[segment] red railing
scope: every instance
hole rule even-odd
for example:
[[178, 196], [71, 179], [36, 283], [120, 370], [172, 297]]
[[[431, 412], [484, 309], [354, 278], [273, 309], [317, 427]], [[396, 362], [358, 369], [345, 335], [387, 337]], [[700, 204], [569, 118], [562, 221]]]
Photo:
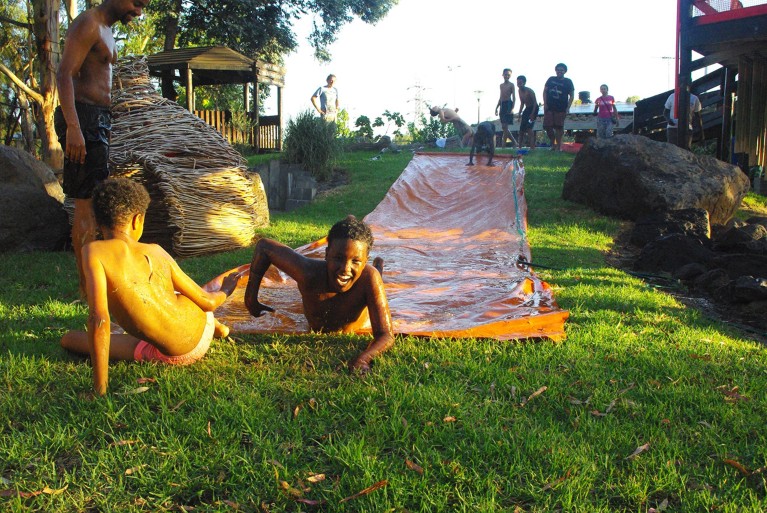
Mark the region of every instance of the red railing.
[[731, 20], [767, 14], [767, 0], [693, 0], [693, 16], [698, 24], [714, 23]]

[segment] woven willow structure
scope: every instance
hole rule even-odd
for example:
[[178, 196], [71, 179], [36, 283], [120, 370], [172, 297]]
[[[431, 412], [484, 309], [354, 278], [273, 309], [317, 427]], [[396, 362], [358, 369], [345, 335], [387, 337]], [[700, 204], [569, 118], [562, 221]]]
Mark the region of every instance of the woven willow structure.
[[142, 241], [158, 243], [177, 256], [185, 257], [201, 255], [249, 246], [253, 241], [255, 228], [269, 225], [269, 215], [265, 191], [258, 175], [247, 173], [245, 161], [216, 130], [182, 107], [158, 94], [150, 83], [147, 61], [143, 56], [120, 59], [113, 73], [112, 107], [113, 123], [110, 151], [110, 165], [114, 176], [128, 176], [141, 182], [149, 192], [151, 200]]

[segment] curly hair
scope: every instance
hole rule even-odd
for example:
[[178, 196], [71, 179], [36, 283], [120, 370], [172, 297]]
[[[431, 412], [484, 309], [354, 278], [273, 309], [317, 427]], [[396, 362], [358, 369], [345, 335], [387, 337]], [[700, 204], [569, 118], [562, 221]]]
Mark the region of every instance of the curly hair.
[[94, 216], [98, 225], [111, 228], [128, 223], [134, 214], [145, 214], [150, 202], [150, 198], [145, 188], [140, 184], [127, 178], [117, 177], [108, 179], [96, 185], [92, 196]]
[[369, 226], [352, 215], [349, 215], [344, 219], [334, 224], [329, 231], [327, 239], [329, 245], [333, 240], [346, 239], [366, 243], [369, 249], [373, 247], [374, 241], [372, 232]]

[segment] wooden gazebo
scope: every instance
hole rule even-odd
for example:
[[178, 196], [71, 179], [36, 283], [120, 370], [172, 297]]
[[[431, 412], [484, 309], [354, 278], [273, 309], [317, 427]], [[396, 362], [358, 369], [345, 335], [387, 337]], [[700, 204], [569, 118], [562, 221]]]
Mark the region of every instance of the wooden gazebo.
[[[223, 133], [225, 137], [231, 139], [233, 135], [225, 130], [225, 121], [228, 114], [211, 111], [196, 111], [194, 90], [196, 86], [231, 84], [243, 84], [243, 105], [257, 129], [246, 135], [247, 142], [260, 150], [280, 150], [282, 137], [282, 87], [284, 87], [284, 68], [279, 66], [251, 59], [229, 48], [220, 46], [208, 46], [176, 49], [157, 53], [148, 57], [150, 74], [163, 80], [170, 80], [184, 85], [186, 89], [187, 109], [200, 117]], [[259, 116], [258, 101], [259, 84], [277, 86], [277, 116]], [[251, 101], [250, 92], [251, 85], [254, 86], [255, 101]]]
[[[746, 166], [765, 165], [767, 137], [767, 0], [678, 0], [677, 63], [678, 67], [677, 102], [679, 119], [687, 119], [692, 81], [692, 72], [717, 64], [723, 67], [719, 84], [721, 112], [721, 133], [718, 139], [717, 156], [724, 161], [733, 161], [735, 155], [746, 161]], [[686, 123], [679, 123], [679, 141], [685, 141], [688, 128]], [[702, 56], [693, 61], [693, 51]]]

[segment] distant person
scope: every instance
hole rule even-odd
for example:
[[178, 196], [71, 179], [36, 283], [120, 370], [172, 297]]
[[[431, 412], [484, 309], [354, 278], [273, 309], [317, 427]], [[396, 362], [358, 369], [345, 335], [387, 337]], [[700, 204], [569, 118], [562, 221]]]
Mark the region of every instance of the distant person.
[[500, 95], [498, 103], [495, 110], [495, 114], [499, 116], [502, 130], [501, 144], [501, 148], [505, 147], [507, 139], [513, 141], [513, 137], [509, 130], [508, 126], [513, 123], [513, 113], [516, 97], [514, 84], [510, 81], [512, 74], [512, 70], [507, 68], [502, 71], [504, 82], [500, 84]]
[[544, 110], [544, 117], [543, 126], [549, 138], [551, 145], [552, 151], [561, 151], [562, 138], [564, 134], [564, 125], [566, 116], [574, 99], [574, 86], [571, 80], [564, 77], [568, 67], [564, 63], [560, 63], [555, 66], [555, 71], [556, 75], [551, 77], [546, 81], [543, 92]]
[[601, 96], [595, 100], [594, 114], [597, 114], [597, 139], [611, 138], [613, 135], [613, 128], [618, 125], [620, 117], [616, 107], [614, 97], [608, 94], [608, 87], [605, 83], [600, 86]]
[[365, 325], [369, 317], [373, 340], [349, 365], [350, 371], [368, 372], [372, 360], [394, 344], [391, 317], [382, 278], [382, 262], [378, 257], [374, 262], [375, 267], [367, 264], [370, 249], [373, 244], [373, 234], [366, 224], [351, 215], [331, 227], [327, 237], [327, 246], [324, 260], [309, 258], [274, 240], [263, 238], [258, 241], [253, 255], [244, 301], [249, 312], [256, 318], [267, 311], [274, 312], [271, 307], [261, 304], [258, 299], [261, 280], [271, 265], [284, 272], [296, 281], [303, 302], [304, 314], [312, 330], [325, 333], [331, 332], [354, 333]]
[[[690, 103], [689, 110], [688, 135], [686, 143], [683, 147], [687, 149], [691, 148], [692, 141], [694, 132], [698, 132], [702, 140], [704, 138], [703, 127], [701, 115], [702, 106], [698, 97], [690, 92], [689, 99]], [[665, 103], [664, 110], [664, 116], [667, 121], [667, 142], [678, 145], [678, 119], [674, 117], [675, 103], [675, 93], [671, 93]]]
[[318, 88], [311, 97], [311, 102], [324, 121], [335, 123], [337, 117], [337, 113], [339, 109], [339, 96], [337, 88], [334, 86], [336, 78], [335, 75], [331, 74], [326, 77], [326, 85]]
[[108, 177], [108, 155], [111, 126], [111, 100], [112, 66], [117, 60], [117, 49], [111, 28], [119, 21], [127, 25], [132, 19], [140, 17], [149, 0], [104, 0], [102, 3], [79, 14], [69, 27], [56, 79], [60, 103], [54, 114], [55, 129], [64, 153], [63, 190], [66, 195], [74, 200], [74, 216], [71, 236], [78, 271], [80, 295], [85, 295], [85, 285], [81, 254], [83, 246], [94, 239], [96, 229], [91, 206], [91, 195], [96, 184]]
[[438, 118], [443, 124], [452, 123], [461, 141], [461, 147], [465, 147], [471, 143], [473, 133], [469, 124], [462, 120], [457, 113], [457, 109], [442, 108], [434, 106], [430, 108], [430, 113], [432, 117], [437, 116]]
[[[219, 290], [210, 292], [204, 290], [182, 271], [172, 257], [158, 245], [139, 243], [144, 227], [146, 211], [150, 201], [147, 191], [138, 183], [126, 178], [111, 178], [100, 183], [93, 191], [93, 207], [95, 219], [104, 239], [92, 241], [83, 248], [82, 254], [89, 310], [87, 332], [71, 331], [62, 336], [61, 345], [67, 350], [91, 356], [94, 390], [99, 395], [106, 394], [108, 383], [108, 360], [155, 361], [175, 365], [187, 365], [199, 360], [207, 351], [214, 335], [227, 336], [229, 329], [214, 319], [213, 312], [235, 289], [240, 275], [232, 273], [224, 278]], [[111, 316], [126, 333], [111, 334]]]
[[519, 110], [520, 127], [518, 144], [521, 149], [526, 140], [531, 151], [536, 147], [535, 139], [534, 126], [539, 113], [539, 108], [534, 90], [526, 86], [526, 78], [523, 74], [517, 77], [517, 86], [519, 94], [520, 105]]
[[493, 161], [495, 146], [496, 127], [491, 121], [485, 121], [478, 124], [472, 139], [472, 144], [469, 161], [467, 165], [474, 166], [473, 157], [476, 151], [477, 156], [477, 160], [479, 160], [479, 153], [485, 149], [488, 153], [489, 157], [488, 158], [487, 165], [489, 166], [493, 165]]

